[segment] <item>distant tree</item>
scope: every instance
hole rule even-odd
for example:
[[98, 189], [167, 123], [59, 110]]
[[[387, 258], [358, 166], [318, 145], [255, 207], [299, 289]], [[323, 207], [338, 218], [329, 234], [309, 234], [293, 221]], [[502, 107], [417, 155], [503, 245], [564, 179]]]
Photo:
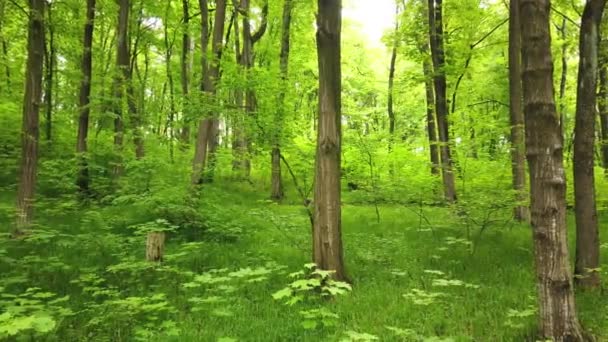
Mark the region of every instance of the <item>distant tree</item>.
[[522, 39], [523, 90], [527, 157], [531, 182], [531, 206], [536, 274], [538, 292], [540, 333], [542, 338], [557, 341], [584, 341], [583, 332], [577, 318], [574, 299], [573, 283], [569, 263], [566, 224], [566, 182], [563, 161], [563, 138], [554, 100], [553, 75], [550, 29], [550, 2], [546, 0], [520, 0], [520, 12]]
[[598, 51], [600, 23], [606, 2], [606, 0], [589, 0], [586, 4], [583, 13], [580, 32], [578, 81], [575, 126], [573, 162], [575, 207], [577, 233], [575, 273], [577, 276], [575, 280], [578, 285], [584, 288], [598, 288], [600, 284], [600, 278], [598, 269], [600, 265], [600, 245], [595, 193], [594, 166], [595, 136], [596, 106], [597, 75], [598, 67]]
[[281, 34], [280, 57], [280, 63], [281, 85], [279, 92], [278, 99], [277, 112], [275, 120], [275, 132], [273, 132], [273, 144], [271, 154], [271, 199], [278, 200], [282, 199], [284, 195], [281, 173], [281, 156], [280, 143], [282, 122], [285, 116], [285, 100], [288, 84], [288, 72], [290, 44], [290, 30], [293, 4], [293, 0], [285, 0], [283, 7]]
[[188, 115], [190, 107], [190, 77], [192, 70], [192, 41], [190, 35], [190, 31], [189, 24], [190, 20], [189, 7], [189, 0], [182, 0], [183, 20], [182, 50], [181, 57], [181, 84], [183, 97], [183, 103], [186, 103], [182, 108], [184, 118], [183, 119], [181, 134], [181, 140], [183, 144], [188, 144], [190, 140], [190, 123]]
[[341, 232], [341, 101], [341, 0], [318, 0], [317, 31], [316, 35], [319, 73], [319, 98], [314, 201], [313, 250], [313, 260], [320, 269], [335, 271], [334, 277], [339, 280], [346, 280], [347, 276], [344, 265]]
[[514, 218], [519, 221], [527, 221], [529, 218], [528, 206], [523, 204], [527, 196], [526, 185], [525, 142], [523, 105], [521, 77], [521, 31], [519, 9], [519, 0], [511, 0], [509, 7], [509, 86], [509, 102], [511, 133], [510, 137], [511, 141], [511, 159], [513, 188], [516, 193], [516, 199], [517, 203], [514, 209]]
[[78, 166], [77, 185], [82, 196], [89, 196], [89, 183], [90, 183], [87, 157], [86, 155], [88, 150], [87, 143], [89, 126], [90, 100], [92, 72], [92, 48], [94, 28], [95, 6], [97, 0], [87, 0], [86, 11], [86, 21], [84, 27], [83, 49], [81, 63], [81, 69], [82, 75], [79, 96], [79, 105], [80, 111], [79, 115], [76, 151], [78, 155]]
[[450, 203], [455, 202], [457, 198], [449, 137], [449, 127], [447, 97], [447, 87], [445, 65], [445, 56], [443, 30], [442, 0], [428, 0], [429, 28], [429, 36], [434, 75], [435, 107], [440, 147], [441, 167], [445, 200]]
[[37, 175], [39, 128], [39, 114], [42, 92], [42, 78], [44, 58], [44, 22], [45, 0], [29, 0], [28, 38], [27, 43], [27, 61], [25, 79], [25, 90], [23, 100], [23, 110], [21, 139], [22, 145], [16, 211], [17, 218], [14, 233], [15, 237], [22, 234], [30, 227], [33, 216], [33, 208]]

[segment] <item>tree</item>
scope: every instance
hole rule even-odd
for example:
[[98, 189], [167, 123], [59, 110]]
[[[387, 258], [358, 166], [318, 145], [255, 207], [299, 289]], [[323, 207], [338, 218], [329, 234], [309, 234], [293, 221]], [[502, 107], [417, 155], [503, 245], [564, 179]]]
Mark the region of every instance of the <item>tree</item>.
[[45, 121], [45, 137], [46, 141], [52, 141], [52, 123], [53, 107], [54, 77], [57, 61], [55, 37], [55, 26], [52, 15], [54, 11], [53, 6], [53, 2], [48, 2], [46, 10], [47, 17], [45, 26], [48, 31], [48, 35], [45, 39], [44, 66], [45, 71], [44, 80], [45, 85], [44, 88]]
[[604, 175], [608, 177], [608, 40], [606, 27], [607, 25], [603, 24], [601, 25], [602, 31], [598, 53], [599, 82], [598, 101], [598, 107], [600, 119], [599, 134], [601, 138], [600, 142], [601, 150], [601, 160], [604, 171]]
[[584, 341], [584, 336], [576, 314], [572, 281], [567, 244], [566, 221], [566, 188], [563, 164], [563, 140], [554, 100], [553, 70], [549, 24], [550, 16], [550, 4], [548, 0], [521, 0], [520, 5], [522, 41], [523, 90], [526, 140], [526, 149], [531, 185], [531, 219], [533, 230], [536, 277], [538, 285], [540, 332], [542, 338], [558, 341]]
[[[201, 47], [203, 51], [201, 61], [203, 73], [201, 83], [201, 90], [206, 95], [205, 99], [209, 101], [214, 101], [216, 90], [215, 84], [218, 80], [223, 43], [224, 24], [226, 9], [226, 4], [225, 0], [217, 0], [216, 4], [212, 44], [212, 56], [211, 63], [208, 63], [206, 55], [208, 40], [208, 9], [206, 0], [199, 0], [201, 12]], [[195, 148], [195, 154], [193, 162], [193, 170], [191, 180], [191, 184], [196, 185], [201, 184], [204, 178], [203, 172], [208, 158], [208, 151], [211, 147], [214, 131], [215, 112], [210, 110], [205, 113], [205, 117], [199, 121], [198, 133]]]
[[575, 265], [576, 283], [584, 288], [597, 288], [600, 284], [599, 269], [600, 263], [599, 257], [600, 248], [598, 224], [595, 195], [594, 163], [597, 77], [598, 61], [599, 27], [606, 0], [589, 0], [586, 4], [583, 13], [580, 32], [579, 51], [579, 61], [575, 128], [573, 161], [576, 226], [577, 237], [576, 242], [576, 261]]
[[394, 81], [397, 53], [399, 42], [397, 35], [399, 28], [399, 6], [396, 2], [395, 13], [395, 25], [393, 41], [393, 45], [391, 51], [391, 57], [389, 67], [388, 89], [387, 100], [387, 113], [389, 121], [389, 151], [392, 150], [393, 137], [395, 129], [395, 116], [393, 103], [394, 89]]
[[511, 0], [509, 7], [509, 97], [509, 107], [511, 130], [511, 159], [513, 186], [514, 191], [515, 189], [517, 203], [514, 209], [514, 218], [519, 221], [527, 221], [529, 216], [528, 208], [524, 204], [526, 196], [526, 178], [524, 120], [521, 75], [521, 40], [519, 8], [518, 0]]
[[442, 0], [428, 0], [429, 24], [429, 35], [434, 75], [435, 107], [440, 147], [441, 167], [445, 200], [450, 203], [455, 202], [457, 197], [456, 192], [449, 138], [449, 128], [447, 98], [447, 86], [445, 68], [445, 60], [442, 12]]
[[346, 272], [344, 266], [341, 233], [341, 157], [341, 55], [340, 51], [341, 33], [341, 0], [318, 0], [317, 31], [316, 35], [319, 73], [319, 84], [318, 125], [316, 155], [314, 203], [313, 250], [313, 260], [320, 269], [335, 271], [334, 277], [339, 280], [346, 280]]
[[27, 60], [25, 80], [25, 89], [23, 101], [23, 107], [21, 141], [21, 156], [19, 176], [20, 176], [17, 195], [15, 236], [21, 235], [30, 227], [33, 216], [33, 206], [36, 184], [38, 157], [39, 123], [39, 112], [42, 93], [42, 83], [44, 44], [44, 22], [45, 0], [29, 0], [28, 38], [27, 43]]
[[280, 143], [281, 133], [280, 129], [284, 118], [285, 106], [285, 99], [288, 83], [288, 71], [290, 43], [290, 29], [293, 3], [292, 0], [285, 0], [283, 7], [281, 34], [280, 61], [281, 87], [278, 98], [277, 114], [275, 120], [275, 124], [276, 128], [273, 134], [273, 145], [271, 153], [271, 198], [275, 200], [281, 200], [284, 195], [281, 174], [281, 158]]
[[181, 108], [184, 116], [183, 121], [183, 125], [181, 133], [181, 142], [188, 145], [190, 138], [190, 124], [188, 114], [190, 107], [190, 76], [192, 68], [192, 60], [191, 56], [192, 48], [192, 42], [190, 36], [189, 19], [189, 0], [182, 0], [183, 18], [182, 52], [181, 55], [181, 83], [183, 98], [183, 102], [186, 104]]
[[81, 64], [82, 79], [81, 80], [79, 96], [79, 105], [80, 111], [78, 125], [78, 132], [76, 150], [79, 160], [77, 180], [77, 185], [82, 195], [89, 196], [89, 174], [87, 158], [86, 154], [88, 150], [87, 147], [88, 131], [89, 127], [90, 101], [92, 70], [92, 49], [94, 26], [95, 8], [96, 0], [87, 0], [86, 13], [86, 21], [84, 27], [83, 50]]

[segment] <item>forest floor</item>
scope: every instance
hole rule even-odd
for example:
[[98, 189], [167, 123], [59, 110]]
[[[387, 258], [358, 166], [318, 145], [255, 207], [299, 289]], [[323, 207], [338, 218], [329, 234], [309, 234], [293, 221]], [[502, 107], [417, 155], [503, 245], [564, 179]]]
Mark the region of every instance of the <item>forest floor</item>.
[[[382, 341], [521, 341], [533, 339], [536, 321], [536, 293], [533, 272], [531, 233], [527, 227], [511, 223], [488, 225], [481, 236], [479, 226], [470, 225], [468, 231], [463, 220], [445, 208], [386, 205], [379, 206], [380, 223], [373, 206], [344, 204], [342, 217], [346, 267], [353, 282], [351, 292], [331, 299], [315, 299], [314, 290], [305, 301], [290, 306], [272, 296], [293, 281], [288, 274], [303, 270], [310, 259], [310, 224], [302, 206], [272, 204], [258, 195], [210, 187], [206, 194], [219, 200], [210, 220], [217, 223], [201, 242], [196, 231], [185, 238], [177, 233], [169, 234], [166, 258], [161, 267], [143, 263], [143, 237], [127, 233], [128, 222], [141, 222], [136, 210], [127, 210], [123, 204], [66, 215], [59, 214], [39, 228], [43, 233], [23, 246], [7, 240], [0, 245], [0, 270], [6, 275], [0, 282], [1, 305], [27, 296], [16, 289], [32, 288], [29, 298], [39, 301], [33, 313], [41, 307], [57, 320], [52, 331], [43, 336], [23, 330], [37, 340], [75, 341], [80, 340], [233, 341], [367, 341], [376, 338]], [[580, 317], [584, 327], [604, 340], [608, 340], [608, 297], [597, 293], [578, 293], [577, 298]], [[603, 266], [608, 263], [604, 247]], [[0, 338], [2, 334], [2, 320], [0, 316]]]

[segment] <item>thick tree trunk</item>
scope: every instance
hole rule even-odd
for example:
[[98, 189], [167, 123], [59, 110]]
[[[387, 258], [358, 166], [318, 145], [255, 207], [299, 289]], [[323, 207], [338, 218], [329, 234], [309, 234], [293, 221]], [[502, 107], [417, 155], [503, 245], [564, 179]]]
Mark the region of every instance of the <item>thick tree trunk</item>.
[[122, 158], [124, 139], [123, 102], [122, 100], [124, 96], [126, 84], [130, 78], [130, 59], [128, 34], [129, 22], [129, 15], [130, 7], [129, 0], [119, 0], [119, 7], [117, 31], [117, 39], [116, 62], [118, 71], [115, 77], [114, 84], [114, 91], [115, 99], [114, 110], [115, 114], [114, 123], [114, 142], [116, 157], [115, 163], [113, 171], [115, 177], [121, 176], [124, 170]]
[[285, 0], [283, 8], [280, 56], [280, 62], [281, 84], [280, 91], [278, 97], [278, 104], [277, 113], [275, 119], [275, 131], [273, 137], [273, 146], [271, 154], [271, 199], [278, 200], [282, 199], [284, 195], [281, 173], [281, 158], [280, 145], [282, 126], [285, 114], [285, 99], [288, 86], [288, 73], [290, 45], [290, 29], [293, 4], [293, 0]]
[[87, 144], [89, 125], [90, 103], [91, 82], [92, 72], [92, 47], [94, 27], [95, 5], [97, 0], [87, 0], [86, 15], [86, 22], [84, 27], [83, 50], [81, 65], [82, 76], [79, 95], [79, 105], [80, 111], [78, 125], [78, 132], [76, 148], [76, 152], [78, 156], [78, 166], [77, 185], [82, 196], [89, 197], [89, 182], [90, 184], [87, 156]]
[[524, 120], [521, 75], [521, 40], [519, 8], [518, 0], [511, 0], [509, 10], [510, 10], [509, 21], [509, 90], [510, 102], [511, 148], [512, 184], [516, 194], [515, 197], [517, 203], [514, 209], [514, 218], [519, 221], [529, 221], [529, 211], [527, 205], [522, 204], [526, 201], [527, 194], [526, 183], [525, 144]]
[[550, 4], [548, 0], [520, 0], [522, 43], [523, 88], [527, 158], [529, 166], [531, 188], [531, 221], [533, 228], [536, 274], [538, 288], [540, 329], [541, 339], [552, 339], [556, 341], [584, 341], [584, 336], [576, 314], [573, 286], [569, 262], [566, 225], [566, 183], [563, 162], [563, 140], [554, 100], [553, 71], [549, 23], [550, 19]]
[[18, 187], [16, 209], [16, 223], [14, 235], [19, 236], [29, 229], [33, 215], [33, 207], [36, 183], [38, 152], [39, 126], [39, 112], [42, 93], [42, 78], [44, 58], [44, 20], [45, 0], [29, 0], [29, 12], [27, 55], [24, 98], [23, 103], [22, 130], [21, 134], [22, 148], [20, 166], [20, 178]]
[[335, 271], [334, 277], [339, 280], [347, 280], [343, 259], [343, 253], [341, 233], [341, 83], [341, 51], [340, 47], [341, 37], [341, 0], [318, 0], [317, 31], [316, 35], [319, 72], [319, 103], [314, 202], [313, 251], [313, 260], [320, 269]]
[[447, 89], [446, 75], [444, 70], [445, 64], [445, 59], [443, 37], [442, 4], [442, 0], [428, 0], [429, 18], [429, 31], [431, 54], [433, 62], [434, 74], [435, 106], [440, 147], [441, 166], [444, 189], [444, 198], [449, 203], [453, 203], [457, 199], [449, 139], [449, 127], [447, 101], [446, 97]]
[[[207, 101], [214, 101], [216, 91], [215, 84], [218, 80], [223, 42], [224, 25], [226, 9], [226, 4], [225, 0], [217, 0], [216, 4], [212, 44], [212, 59], [209, 66], [205, 53], [202, 54], [202, 64], [203, 76], [201, 84], [201, 89], [206, 95]], [[203, 182], [204, 176], [205, 164], [208, 158], [208, 149], [212, 144], [212, 138], [214, 134], [214, 120], [215, 113], [209, 111], [206, 115], [207, 117], [199, 121], [197, 140], [195, 147], [195, 154], [193, 162], [193, 170], [191, 180], [192, 185], [197, 185]], [[209, 26], [208, 28], [208, 9], [206, 0], [199, 0], [199, 4], [201, 9], [201, 23], [202, 27], [201, 36], [201, 47], [204, 52], [207, 51]]]
[[182, 108], [183, 117], [182, 121], [181, 140], [182, 144], [188, 144], [190, 140], [190, 122], [189, 118], [190, 106], [190, 76], [192, 68], [192, 60], [191, 56], [192, 46], [189, 29], [189, 0], [182, 0], [184, 32], [182, 38], [181, 69], [181, 84], [184, 101]]
[[606, 0], [589, 0], [586, 4], [583, 13], [580, 32], [579, 53], [580, 58], [578, 73], [573, 164], [576, 224], [577, 232], [576, 247], [575, 280], [578, 285], [584, 288], [598, 288], [600, 284], [599, 269], [599, 259], [600, 249], [598, 223], [595, 196], [594, 167], [596, 104], [596, 98], [598, 59], [599, 27]]

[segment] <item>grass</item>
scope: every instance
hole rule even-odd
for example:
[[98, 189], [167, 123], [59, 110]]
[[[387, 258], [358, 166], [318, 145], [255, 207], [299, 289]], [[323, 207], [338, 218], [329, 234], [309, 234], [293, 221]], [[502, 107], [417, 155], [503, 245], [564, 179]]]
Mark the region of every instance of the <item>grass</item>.
[[[271, 295], [293, 281], [286, 274], [301, 270], [310, 258], [310, 225], [301, 206], [271, 204], [257, 195], [214, 187], [206, 194], [221, 201], [220, 218], [239, 232], [235, 241], [221, 240], [186, 243], [176, 237], [170, 238], [164, 267], [156, 270], [138, 266], [137, 261], [143, 257], [143, 239], [131, 237], [122, 230], [106, 232], [98, 249], [92, 249], [94, 241], [82, 242], [70, 249], [58, 246], [42, 251], [15, 249], [24, 255], [37, 255], [46, 260], [54, 256], [69, 267], [62, 271], [29, 269], [28, 286], [37, 286], [70, 297], [69, 306], [82, 312], [68, 318], [52, 334], [46, 335], [46, 340], [133, 340], [131, 328], [154, 330], [164, 321], [171, 320], [179, 331], [175, 334], [159, 333], [148, 336], [146, 340], [163, 341], [215, 341], [224, 337], [244, 341], [338, 341], [355, 332], [373, 335], [383, 341], [524, 341], [534, 335], [536, 323], [536, 295], [533, 271], [531, 233], [527, 227], [518, 225], [490, 226], [473, 247], [468, 241], [463, 223], [445, 208], [380, 206], [381, 220], [378, 224], [373, 206], [343, 205], [343, 234], [347, 271], [353, 282], [353, 292], [330, 300], [322, 300], [290, 306], [274, 300]], [[135, 308], [140, 314], [121, 316], [120, 306], [94, 307], [104, 300], [92, 298], [70, 281], [87, 272], [104, 276], [106, 288], [116, 287], [118, 298], [138, 297], [149, 298], [155, 294], [165, 293], [167, 304], [175, 310], [166, 312]], [[608, 298], [597, 293], [582, 293], [577, 295], [579, 313], [582, 323], [602, 340], [608, 339]], [[339, 316], [335, 326], [311, 330], [303, 329], [300, 311], [324, 306]], [[91, 214], [81, 214], [50, 218], [48, 225], [59, 227], [61, 232], [85, 236], [94, 225], [83, 219]], [[110, 226], [136, 220], [138, 213], [123, 206], [97, 209], [101, 218], [112, 217]], [[213, 280], [188, 288], [193, 276], [208, 273]], [[127, 270], [111, 273], [106, 268], [122, 261]], [[106, 321], [91, 326], [90, 320], [96, 316]], [[264, 273], [262, 277], [246, 273], [258, 268]], [[242, 277], [229, 274], [247, 268]], [[205, 299], [214, 298], [203, 303], [192, 302], [193, 298]], [[0, 270], [10, 273], [5, 264], [0, 263]], [[123, 251], [124, 246], [130, 246], [135, 250]], [[472, 233], [476, 235], [478, 228], [472, 226]], [[430, 223], [420, 219], [421, 213]]]

